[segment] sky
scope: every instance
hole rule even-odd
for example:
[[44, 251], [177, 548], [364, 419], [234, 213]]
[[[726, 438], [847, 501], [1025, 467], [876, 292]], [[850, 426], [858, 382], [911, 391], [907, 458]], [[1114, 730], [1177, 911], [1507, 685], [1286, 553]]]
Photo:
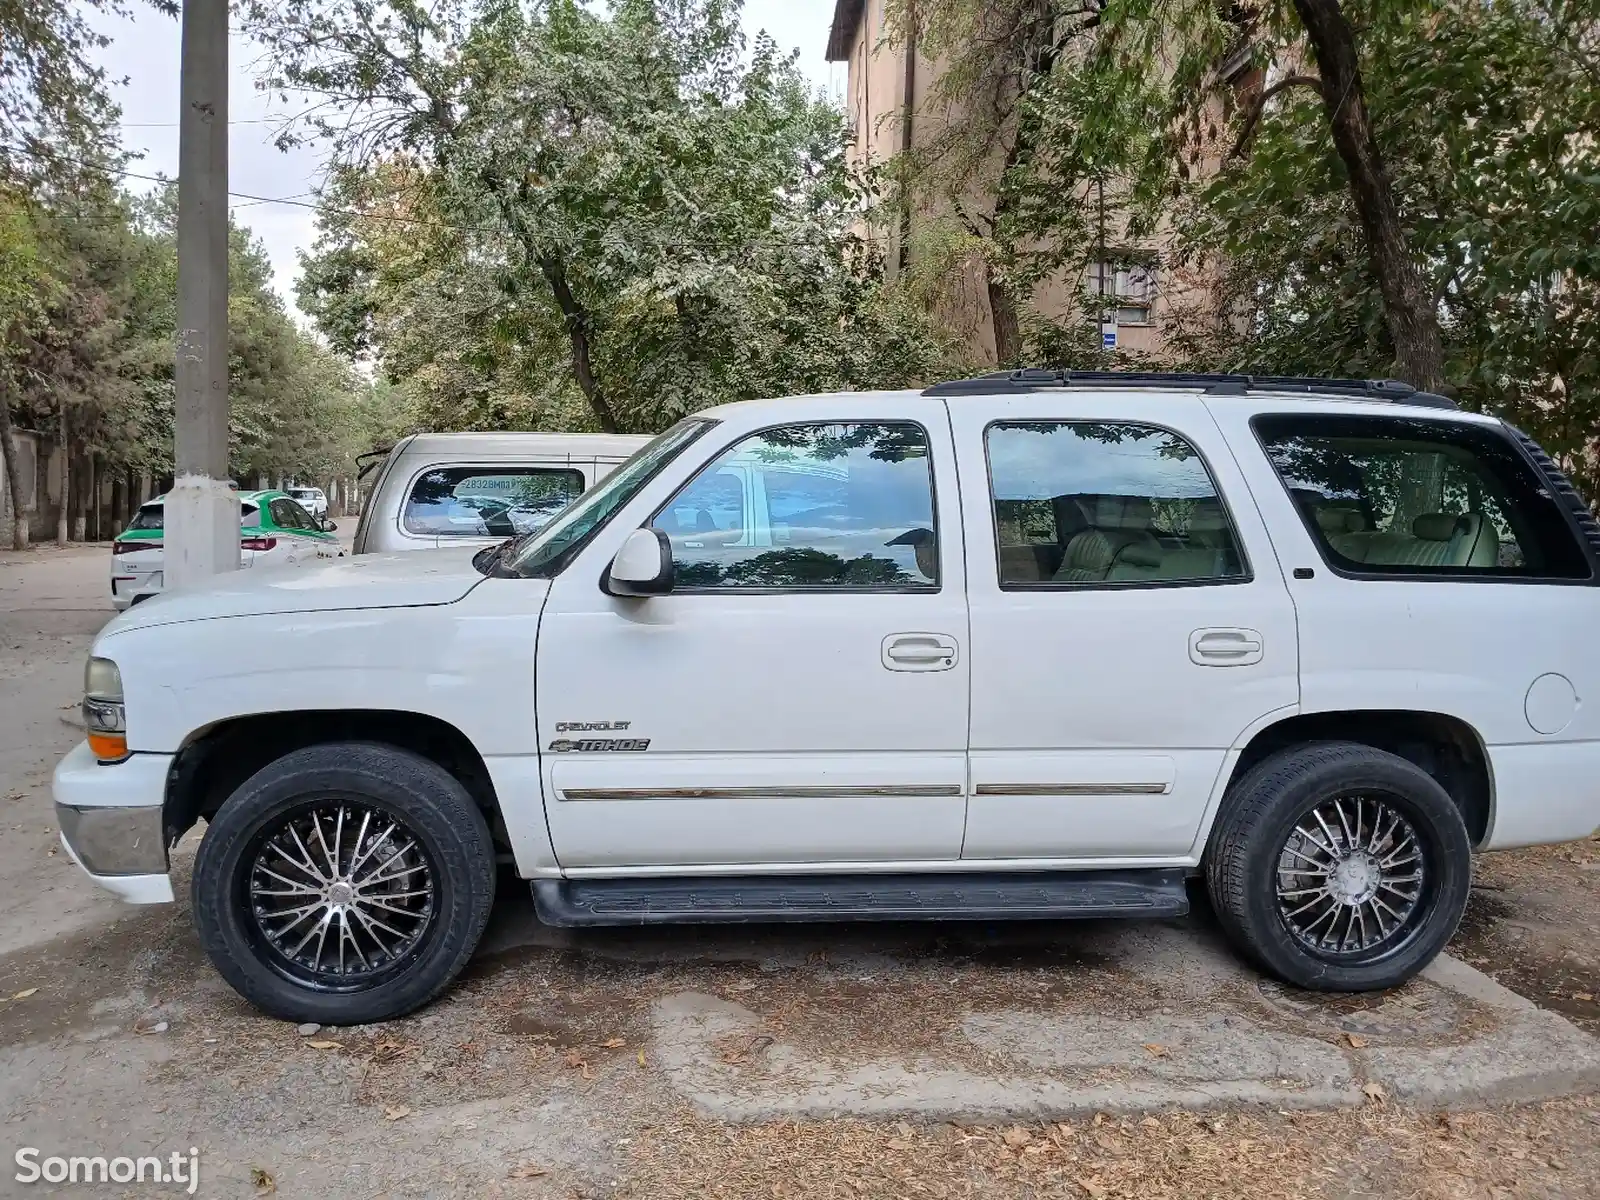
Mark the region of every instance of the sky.
[[[128, 169], [141, 174], [176, 177], [178, 142], [179, 24], [144, 6], [134, 6], [132, 18], [103, 17], [94, 23], [113, 40], [96, 57], [115, 81], [112, 94], [122, 109], [124, 147], [143, 156]], [[277, 119], [294, 109], [254, 89], [258, 49], [236, 35], [230, 47], [230, 191], [256, 197], [289, 198], [310, 203], [325, 166], [326, 150], [313, 145], [282, 153], [271, 143]], [[845, 65], [827, 63], [823, 56], [835, 0], [745, 0], [744, 25], [749, 36], [764, 28], [783, 49], [799, 49], [799, 67], [815, 86], [836, 97], [843, 94]], [[298, 250], [310, 248], [314, 235], [314, 212], [309, 208], [236, 196], [232, 202], [236, 220], [249, 227], [265, 246], [274, 271], [274, 286], [293, 312]], [[155, 185], [129, 178], [130, 190], [146, 190]]]

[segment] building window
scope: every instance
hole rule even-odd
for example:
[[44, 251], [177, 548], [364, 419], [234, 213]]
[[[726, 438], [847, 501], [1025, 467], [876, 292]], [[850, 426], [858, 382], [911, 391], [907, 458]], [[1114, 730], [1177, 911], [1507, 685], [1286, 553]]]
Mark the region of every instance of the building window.
[[1090, 264], [1086, 284], [1091, 295], [1106, 298], [1105, 310], [1113, 314], [1117, 326], [1152, 324], [1152, 310], [1158, 290], [1158, 271], [1155, 263], [1101, 261]]

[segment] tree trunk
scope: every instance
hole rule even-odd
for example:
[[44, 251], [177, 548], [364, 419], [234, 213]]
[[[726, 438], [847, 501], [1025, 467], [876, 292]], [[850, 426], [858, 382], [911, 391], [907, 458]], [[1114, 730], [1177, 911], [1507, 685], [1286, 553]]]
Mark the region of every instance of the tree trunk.
[[[3, 462], [12, 504], [13, 520], [13, 548], [18, 551], [27, 549], [29, 538], [28, 518], [25, 512], [26, 499], [23, 493], [10, 413], [8, 396], [0, 388], [0, 458]], [[36, 459], [35, 474], [39, 468]]]
[[68, 545], [68, 524], [72, 477], [66, 401], [60, 401], [58, 425], [58, 451], [61, 463], [60, 500], [57, 520], [56, 545], [63, 548]]
[[1022, 352], [1019, 316], [1015, 300], [1008, 288], [994, 276], [993, 267], [985, 266], [985, 281], [993, 325], [997, 367], [1003, 368], [1019, 367]]
[[1418, 389], [1436, 391], [1445, 385], [1442, 340], [1435, 303], [1410, 253], [1400, 219], [1391, 180], [1380, 155], [1367, 111], [1353, 32], [1337, 0], [1294, 0], [1294, 6], [1308, 34], [1321, 76], [1323, 100], [1334, 145], [1348, 172], [1351, 191], [1378, 283], [1399, 371]]
[[539, 259], [541, 269], [562, 313], [572, 348], [574, 376], [605, 433], [620, 433], [618, 422], [593, 373], [590, 355], [591, 324], [588, 313], [572, 292], [561, 263], [547, 257]]

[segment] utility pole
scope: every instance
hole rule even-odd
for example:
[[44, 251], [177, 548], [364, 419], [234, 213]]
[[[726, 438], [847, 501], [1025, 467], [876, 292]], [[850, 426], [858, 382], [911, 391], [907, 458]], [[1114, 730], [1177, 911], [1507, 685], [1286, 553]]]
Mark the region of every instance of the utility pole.
[[165, 503], [164, 566], [167, 586], [197, 582], [240, 566], [239, 502], [228, 481], [228, 0], [183, 0], [180, 79], [177, 339], [175, 379], [175, 479]]

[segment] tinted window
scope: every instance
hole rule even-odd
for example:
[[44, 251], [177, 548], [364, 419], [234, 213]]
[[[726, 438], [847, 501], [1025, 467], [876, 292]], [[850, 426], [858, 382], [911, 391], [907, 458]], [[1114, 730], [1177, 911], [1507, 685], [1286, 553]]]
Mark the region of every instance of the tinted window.
[[1094, 422], [1010, 422], [993, 424], [986, 434], [1001, 586], [1177, 583], [1245, 578], [1246, 570], [1228, 514], [1200, 456], [1186, 440], [1166, 430], [1133, 424]]
[[1263, 416], [1253, 422], [1265, 448], [1329, 565], [1349, 573], [1564, 578], [1588, 578], [1592, 571], [1564, 515], [1546, 487], [1510, 440], [1490, 427], [1407, 417]]
[[510, 466], [444, 467], [426, 472], [414, 484], [402, 511], [403, 528], [412, 533], [444, 537], [509, 537], [541, 529], [584, 490], [584, 476], [577, 469]]
[[920, 426], [902, 423], [794, 425], [745, 438], [710, 463], [657, 514], [652, 526], [668, 534], [673, 550], [677, 588], [909, 588], [938, 586], [938, 559], [930, 461], [926, 435]]
[[164, 505], [158, 503], [142, 506], [128, 524], [127, 530], [161, 530], [164, 526]]
[[[161, 530], [164, 526], [164, 505], [159, 503], [142, 506], [127, 526], [127, 530]], [[254, 503], [241, 502], [241, 526], [248, 526], [254, 524], [258, 517], [258, 508]]]

